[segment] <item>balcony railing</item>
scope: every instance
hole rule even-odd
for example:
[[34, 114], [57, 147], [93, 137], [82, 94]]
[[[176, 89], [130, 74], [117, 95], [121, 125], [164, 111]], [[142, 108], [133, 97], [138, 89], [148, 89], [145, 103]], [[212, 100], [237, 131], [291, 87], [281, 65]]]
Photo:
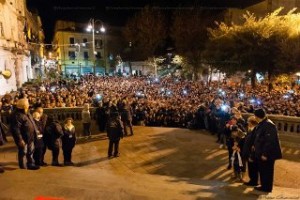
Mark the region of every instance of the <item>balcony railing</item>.
[[[300, 117], [294, 117], [279, 115], [268, 115], [268, 118], [272, 120], [276, 126], [280, 134], [289, 135], [299, 135], [300, 137]], [[242, 115], [244, 116], [242, 117], [247, 118], [253, 114], [247, 113], [246, 113]]]
[[[287, 136], [290, 138], [292, 138], [300, 136], [300, 118], [298, 117], [293, 117], [277, 115], [268, 115], [269, 118], [274, 122], [278, 129], [278, 131], [281, 137], [283, 136]], [[82, 135], [83, 130], [81, 120], [81, 116], [82, 108], [78, 107], [74, 108], [57, 108], [49, 109], [45, 108], [44, 111], [47, 115], [54, 115], [59, 121], [63, 122], [66, 118], [71, 117], [73, 118], [75, 126], [77, 130], [77, 133], [79, 136]], [[90, 108], [91, 117], [92, 119], [91, 130], [93, 134], [97, 134], [99, 133], [97, 124], [95, 118], [96, 120], [96, 116], [95, 114], [96, 108]], [[7, 115], [2, 114], [1, 117], [2, 117], [2, 121], [6, 124], [8, 124], [9, 120]], [[243, 114], [244, 118], [247, 118], [253, 114], [247, 113], [247, 114]]]

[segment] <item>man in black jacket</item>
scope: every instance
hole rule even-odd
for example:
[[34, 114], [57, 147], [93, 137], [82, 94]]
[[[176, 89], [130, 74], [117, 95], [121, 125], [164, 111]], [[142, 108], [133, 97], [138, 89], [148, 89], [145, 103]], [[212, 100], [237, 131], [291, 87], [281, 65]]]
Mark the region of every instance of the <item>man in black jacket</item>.
[[106, 118], [105, 107], [104, 107], [102, 102], [99, 102], [98, 106], [96, 110], [96, 118], [99, 129], [100, 132], [104, 132], [105, 131], [105, 127], [107, 119]]
[[279, 140], [276, 125], [270, 120], [266, 116], [266, 112], [262, 109], [258, 109], [253, 112], [256, 118], [259, 123], [256, 128], [255, 131], [254, 149], [255, 153], [255, 158], [258, 164], [258, 169], [260, 177], [261, 187], [255, 187], [255, 189], [264, 192], [272, 192], [273, 187], [274, 169], [275, 160], [282, 158], [282, 154]]
[[248, 166], [248, 170], [249, 182], [245, 182], [244, 185], [249, 186], [257, 186], [258, 184], [258, 176], [259, 176], [258, 172], [258, 168], [257, 164], [256, 159], [254, 159], [255, 156], [254, 149], [255, 129], [258, 124], [258, 123], [255, 116], [250, 116], [247, 121], [247, 130], [248, 128], [247, 134], [245, 138], [245, 141], [244, 146], [242, 152], [242, 159], [244, 159]]
[[52, 151], [52, 166], [63, 166], [59, 163], [58, 159], [60, 150], [60, 139], [63, 135], [63, 129], [59, 122], [57, 120], [55, 115], [49, 115], [48, 118], [44, 136], [49, 149]]
[[[108, 158], [110, 158], [113, 154], [115, 158], [119, 156], [119, 142], [122, 137], [123, 139], [123, 135], [124, 133], [120, 115], [119, 114], [116, 107], [114, 106], [112, 106], [111, 110], [107, 124], [107, 135], [109, 139]], [[114, 149], [114, 153], [112, 153], [113, 151], [113, 147]]]
[[127, 102], [126, 100], [122, 100], [124, 101], [122, 102], [120, 110], [121, 114], [121, 119], [123, 124], [124, 134], [126, 136], [128, 135], [127, 131], [127, 127], [129, 127], [130, 131], [130, 135], [132, 136], [133, 135], [132, 120], [132, 111], [130, 106]]
[[36, 166], [33, 158], [34, 148], [34, 140], [37, 128], [31, 115], [28, 110], [29, 110], [29, 104], [28, 99], [25, 98], [21, 99], [17, 102], [17, 107], [16, 111], [12, 114], [12, 116], [10, 120], [10, 129], [15, 142], [18, 148], [18, 158], [19, 166], [22, 170], [26, 168], [24, 164], [24, 158], [26, 155], [27, 163], [27, 169], [32, 170], [40, 169], [39, 168], [39, 166]]

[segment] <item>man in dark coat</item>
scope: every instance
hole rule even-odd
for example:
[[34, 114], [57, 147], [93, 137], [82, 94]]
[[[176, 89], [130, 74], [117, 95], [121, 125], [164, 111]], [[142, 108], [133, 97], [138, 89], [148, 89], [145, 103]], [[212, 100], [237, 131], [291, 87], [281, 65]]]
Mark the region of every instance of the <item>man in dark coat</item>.
[[247, 134], [245, 138], [245, 141], [244, 146], [242, 152], [242, 157], [248, 165], [248, 170], [249, 182], [245, 182], [244, 185], [251, 186], [257, 186], [258, 184], [258, 176], [259, 176], [258, 172], [258, 168], [257, 163], [255, 158], [254, 145], [255, 133], [255, 129], [258, 123], [255, 116], [250, 116], [247, 121], [248, 121], [247, 130], [248, 128]]
[[258, 164], [258, 169], [260, 177], [261, 187], [255, 187], [255, 189], [264, 192], [272, 192], [273, 187], [274, 169], [275, 160], [282, 158], [282, 154], [276, 126], [271, 120], [266, 117], [266, 112], [262, 109], [258, 109], [253, 112], [256, 118], [259, 123], [256, 128], [255, 131], [254, 149], [255, 153], [255, 158]]
[[96, 110], [96, 118], [99, 129], [100, 132], [104, 132], [105, 131], [105, 127], [107, 119], [106, 118], [105, 107], [104, 107], [102, 102], [99, 102], [99, 104]]
[[22, 170], [26, 168], [24, 164], [24, 158], [26, 155], [27, 163], [27, 169], [32, 170], [40, 169], [39, 168], [39, 166], [36, 166], [33, 158], [34, 148], [34, 141], [37, 129], [33, 119], [30, 113], [28, 112], [29, 108], [29, 104], [28, 99], [22, 98], [24, 99], [20, 99], [17, 103], [17, 107], [16, 111], [12, 114], [10, 121], [10, 129], [15, 142], [18, 148], [18, 158], [19, 166]]
[[[115, 158], [119, 156], [119, 142], [122, 137], [123, 139], [123, 128], [120, 116], [118, 112], [116, 107], [112, 106], [111, 110], [107, 124], [107, 135], [109, 139], [108, 158], [110, 158], [113, 154]], [[114, 149], [114, 153], [112, 153], [113, 151], [113, 147]]]
[[49, 115], [45, 131], [44, 137], [46, 137], [46, 144], [48, 144], [48, 148], [52, 151], [52, 166], [63, 166], [58, 162], [58, 158], [60, 149], [60, 139], [63, 135], [63, 129], [59, 122], [57, 121], [55, 116], [53, 115]]
[[124, 101], [122, 102], [120, 110], [121, 114], [121, 119], [123, 124], [124, 134], [126, 136], [128, 135], [127, 131], [127, 127], [129, 127], [130, 131], [130, 135], [132, 136], [133, 135], [132, 120], [132, 111], [130, 106], [127, 102], [126, 100], [122, 100]]

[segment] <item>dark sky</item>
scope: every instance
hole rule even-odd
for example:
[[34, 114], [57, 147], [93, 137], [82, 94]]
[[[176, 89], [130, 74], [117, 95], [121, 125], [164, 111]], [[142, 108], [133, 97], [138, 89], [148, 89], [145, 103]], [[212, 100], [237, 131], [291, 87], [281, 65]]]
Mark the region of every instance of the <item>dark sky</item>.
[[55, 21], [59, 19], [73, 20], [75, 21], [88, 23], [90, 18], [100, 19], [106, 23], [117, 26], [121, 26], [125, 24], [128, 18], [132, 16], [140, 9], [146, 5], [151, 5], [168, 11], [176, 9], [176, 7], [189, 7], [194, 6], [212, 9], [231, 7], [244, 7], [254, 2], [263, 1], [261, 0], [27, 0], [27, 4], [29, 8], [36, 8], [42, 19], [43, 27], [46, 37], [46, 43], [51, 43]]

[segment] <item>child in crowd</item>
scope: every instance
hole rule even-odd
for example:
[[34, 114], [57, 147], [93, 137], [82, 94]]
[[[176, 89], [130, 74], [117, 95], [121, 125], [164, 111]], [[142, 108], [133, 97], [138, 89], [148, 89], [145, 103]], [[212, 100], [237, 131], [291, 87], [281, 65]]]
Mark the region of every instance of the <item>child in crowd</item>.
[[245, 138], [245, 134], [241, 129], [237, 128], [233, 130], [232, 133], [231, 137], [232, 137], [234, 142], [232, 147], [233, 151], [231, 159], [234, 175], [233, 173], [233, 178], [235, 178], [240, 182], [244, 181], [243, 180], [244, 163], [241, 155], [241, 151], [243, 148]]

